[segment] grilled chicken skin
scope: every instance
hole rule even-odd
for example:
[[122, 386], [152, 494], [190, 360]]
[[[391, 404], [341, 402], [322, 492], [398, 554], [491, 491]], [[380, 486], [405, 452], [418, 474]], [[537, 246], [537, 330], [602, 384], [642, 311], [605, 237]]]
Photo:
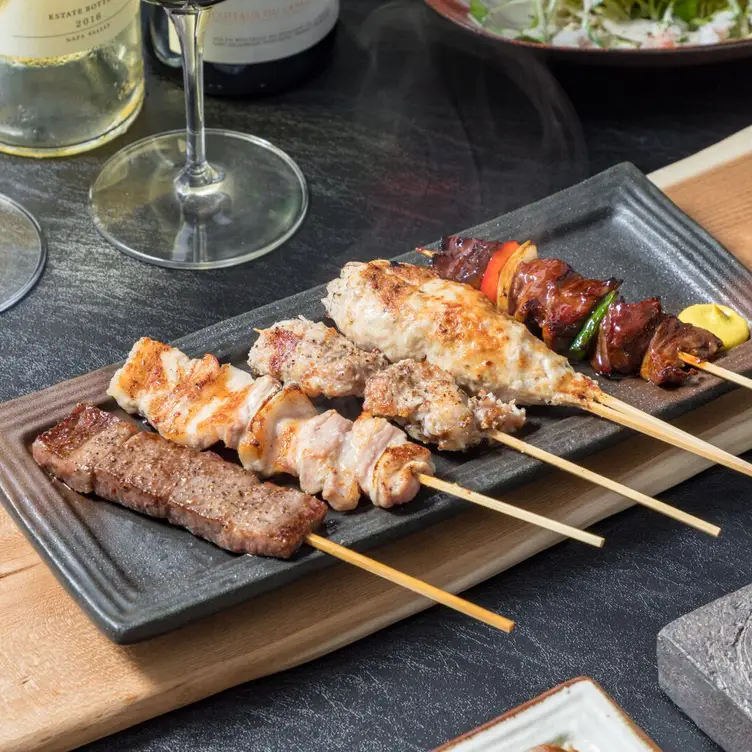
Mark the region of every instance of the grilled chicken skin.
[[268, 399], [282, 388], [272, 377], [254, 380], [251, 375], [230, 365], [221, 365], [213, 355], [206, 355], [200, 359], [192, 360], [178, 349], [144, 336], [135, 343], [124, 366], [116, 372], [111, 381], [107, 392], [127, 412], [144, 416], [165, 438], [194, 449], [205, 449], [220, 441], [230, 448], [236, 448], [251, 419]]
[[504, 401], [515, 400], [522, 404], [580, 405], [601, 393], [594, 381], [574, 371], [566, 359], [552, 352], [529, 332], [525, 325], [500, 312], [487, 297], [470, 286], [442, 279], [429, 268], [378, 260], [368, 263], [353, 262], [345, 265], [339, 278], [329, 284], [324, 304], [329, 315], [343, 334], [362, 349], [379, 348], [391, 362], [407, 359], [424, 360], [447, 371], [460, 386], [475, 394], [485, 390]]

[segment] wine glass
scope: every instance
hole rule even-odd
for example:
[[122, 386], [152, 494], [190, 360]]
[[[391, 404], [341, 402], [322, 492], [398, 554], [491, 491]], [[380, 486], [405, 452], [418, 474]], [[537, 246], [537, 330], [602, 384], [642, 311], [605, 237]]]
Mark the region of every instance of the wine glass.
[[4, 311], [22, 299], [33, 287], [39, 278], [44, 267], [47, 253], [46, 246], [39, 224], [23, 207], [9, 198], [0, 194], [0, 267], [0, 312]]
[[305, 178], [296, 163], [287, 154], [261, 138], [222, 129], [204, 129], [202, 40], [210, 8], [223, 0], [145, 0], [164, 8], [178, 36], [182, 54], [187, 118], [187, 131], [174, 131], [147, 137], [121, 150], [106, 163], [90, 191], [91, 210], [96, 227], [105, 238], [127, 254], [160, 266], [187, 269], [208, 269], [232, 266], [266, 254], [290, 238], [301, 225], [308, 207], [308, 193]]

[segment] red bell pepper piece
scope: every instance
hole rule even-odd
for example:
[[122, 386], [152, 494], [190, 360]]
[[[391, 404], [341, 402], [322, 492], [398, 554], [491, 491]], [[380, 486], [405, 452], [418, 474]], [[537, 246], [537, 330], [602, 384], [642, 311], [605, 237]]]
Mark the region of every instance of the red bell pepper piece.
[[482, 278], [480, 289], [489, 299], [496, 303], [498, 281], [502, 270], [507, 261], [520, 246], [519, 242], [513, 241], [508, 241], [503, 244], [501, 248], [492, 255]]

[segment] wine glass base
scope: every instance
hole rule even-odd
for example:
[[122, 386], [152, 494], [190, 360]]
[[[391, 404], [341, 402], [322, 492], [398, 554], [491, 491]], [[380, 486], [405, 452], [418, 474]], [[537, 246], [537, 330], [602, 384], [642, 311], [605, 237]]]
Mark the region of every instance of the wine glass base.
[[185, 164], [186, 144], [184, 131], [172, 131], [143, 139], [118, 152], [106, 163], [91, 189], [90, 204], [95, 226], [104, 237], [123, 252], [143, 261], [165, 267], [185, 269], [209, 269], [233, 266], [259, 257], [277, 248], [294, 234], [304, 219], [308, 205], [308, 191], [303, 173], [289, 156], [263, 139], [222, 129], [207, 129], [206, 150], [208, 161], [222, 177], [218, 183], [179, 198], [176, 181]]
[[46, 244], [40, 227], [36, 220], [21, 206], [7, 197], [0, 195], [0, 272], [0, 312], [9, 308], [21, 300], [34, 286], [40, 277], [45, 265], [47, 254]]

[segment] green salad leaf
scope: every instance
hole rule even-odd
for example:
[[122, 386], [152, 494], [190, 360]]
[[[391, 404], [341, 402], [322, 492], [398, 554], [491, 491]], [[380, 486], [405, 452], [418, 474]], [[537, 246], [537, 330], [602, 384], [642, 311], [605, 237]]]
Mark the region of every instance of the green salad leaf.
[[472, 17], [480, 23], [483, 24], [486, 20], [489, 14], [489, 8], [480, 0], [470, 0], [470, 8], [469, 12]]
[[[563, 31], [562, 44], [575, 45], [587, 42], [592, 46], [634, 48], [656, 43], [668, 46], [683, 44], [710, 44], [720, 40], [747, 38], [751, 36], [752, 14], [752, 0], [529, 0], [531, 22], [527, 28], [513, 25], [509, 19], [520, 14], [515, 7], [523, 0], [468, 0], [470, 16], [490, 31], [504, 37], [557, 43], [556, 36]], [[702, 28], [711, 24], [707, 34]]]

